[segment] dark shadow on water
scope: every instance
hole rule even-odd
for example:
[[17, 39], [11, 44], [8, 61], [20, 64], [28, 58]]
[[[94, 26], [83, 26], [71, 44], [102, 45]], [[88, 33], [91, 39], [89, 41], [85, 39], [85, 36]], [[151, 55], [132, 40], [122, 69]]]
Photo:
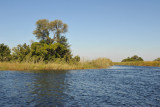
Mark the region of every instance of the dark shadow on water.
[[64, 104], [63, 105], [65, 94], [63, 93], [64, 89], [64, 88], [68, 87], [64, 85], [66, 84], [65, 78], [66, 74], [69, 71], [41, 71], [39, 72], [38, 70], [38, 74], [36, 71], [34, 78], [34, 81], [31, 83], [35, 85], [32, 87], [32, 91], [29, 93], [33, 93], [31, 94], [34, 95], [35, 105], [39, 107], [41, 106], [43, 107], [47, 105], [47, 106], [51, 106], [55, 105], [59, 106], [63, 106]]

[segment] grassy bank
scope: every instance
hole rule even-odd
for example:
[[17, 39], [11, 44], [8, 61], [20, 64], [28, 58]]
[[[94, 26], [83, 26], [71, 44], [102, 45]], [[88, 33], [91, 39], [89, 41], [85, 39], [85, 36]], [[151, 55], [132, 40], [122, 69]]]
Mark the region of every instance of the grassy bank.
[[79, 62], [75, 64], [71, 63], [67, 64], [69, 63], [58, 62], [60, 63], [51, 63], [51, 62], [46, 64], [42, 62], [40, 63], [28, 63], [24, 62], [20, 63], [16, 62], [0, 62], [0, 70], [16, 70], [20, 71], [27, 70], [66, 70], [81, 69], [91, 69], [106, 68], [112, 65], [112, 62], [108, 59], [104, 58], [100, 58], [98, 59], [90, 61], [80, 62]]
[[113, 65], [126, 65], [139, 66], [149, 66], [160, 67], [160, 61], [137, 61], [133, 62], [134, 61], [130, 62], [113, 62]]

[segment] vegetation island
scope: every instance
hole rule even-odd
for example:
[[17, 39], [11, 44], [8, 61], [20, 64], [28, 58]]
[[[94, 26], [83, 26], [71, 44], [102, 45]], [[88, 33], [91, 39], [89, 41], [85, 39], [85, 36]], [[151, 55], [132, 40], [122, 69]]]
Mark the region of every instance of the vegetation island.
[[111, 66], [112, 62], [110, 59], [104, 58], [100, 58], [90, 61], [80, 61], [80, 57], [78, 56], [73, 56], [71, 52], [69, 43], [68, 43], [67, 39], [64, 35], [68, 30], [68, 25], [64, 23], [60, 20], [55, 20], [50, 22], [49, 20], [45, 19], [41, 19], [36, 22], [36, 28], [33, 32], [33, 33], [39, 41], [40, 42], [32, 42], [31, 45], [27, 45], [26, 43], [17, 45], [17, 47], [12, 48], [12, 53], [10, 47], [2, 43], [1, 45], [0, 43], [0, 70], [61, 70], [82, 69], [88, 69], [105, 68], [109, 66]]

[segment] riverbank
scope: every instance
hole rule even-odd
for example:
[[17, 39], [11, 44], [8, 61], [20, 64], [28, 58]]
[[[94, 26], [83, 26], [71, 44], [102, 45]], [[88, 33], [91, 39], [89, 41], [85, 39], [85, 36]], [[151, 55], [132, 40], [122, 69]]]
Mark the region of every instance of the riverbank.
[[130, 62], [113, 62], [113, 65], [125, 65], [138, 66], [147, 66], [160, 67], [160, 61], [137, 61], [133, 62], [134, 61]]
[[16, 62], [0, 62], [0, 70], [16, 70], [20, 71], [23, 70], [21, 71], [28, 70], [67, 70], [82, 69], [95, 69], [106, 68], [112, 65], [112, 61], [108, 59], [104, 58], [100, 58], [95, 60], [82, 62], [74, 63], [68, 63], [58, 62], [60, 63], [52, 62], [52, 63], [50, 62], [46, 64], [42, 62], [40, 63], [28, 63], [24, 62], [20, 63]]

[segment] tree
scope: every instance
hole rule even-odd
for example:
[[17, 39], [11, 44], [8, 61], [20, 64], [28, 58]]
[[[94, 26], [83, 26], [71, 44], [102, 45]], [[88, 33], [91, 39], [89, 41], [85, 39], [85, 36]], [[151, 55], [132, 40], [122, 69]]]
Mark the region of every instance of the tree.
[[55, 20], [49, 23], [49, 28], [51, 32], [52, 30], [54, 37], [53, 39], [58, 43], [60, 43], [61, 34], [63, 34], [67, 32], [68, 30], [68, 25], [63, 23], [61, 20]]
[[3, 44], [4, 43], [0, 44], [0, 61], [3, 61], [1, 62], [5, 61], [9, 61], [11, 58], [11, 53], [10, 55], [11, 52], [8, 46]]
[[[33, 34], [36, 35], [37, 39], [40, 39], [40, 42], [44, 43], [44, 42], [48, 44], [53, 44], [51, 43], [55, 42], [59, 43], [65, 40], [65, 37], [60, 34], [62, 34], [66, 33], [68, 29], [68, 25], [64, 23], [60, 20], [55, 20], [50, 22], [46, 19], [41, 19], [37, 21], [36, 24], [36, 30], [33, 31]], [[53, 37], [52, 39], [49, 34], [51, 34], [48, 32], [52, 32], [54, 36]]]
[[38, 20], [36, 23], [36, 30], [33, 31], [33, 34], [36, 35], [37, 39], [41, 39], [39, 40], [47, 42], [52, 42], [51, 38], [49, 36], [49, 21], [46, 19], [40, 19], [42, 20]]

